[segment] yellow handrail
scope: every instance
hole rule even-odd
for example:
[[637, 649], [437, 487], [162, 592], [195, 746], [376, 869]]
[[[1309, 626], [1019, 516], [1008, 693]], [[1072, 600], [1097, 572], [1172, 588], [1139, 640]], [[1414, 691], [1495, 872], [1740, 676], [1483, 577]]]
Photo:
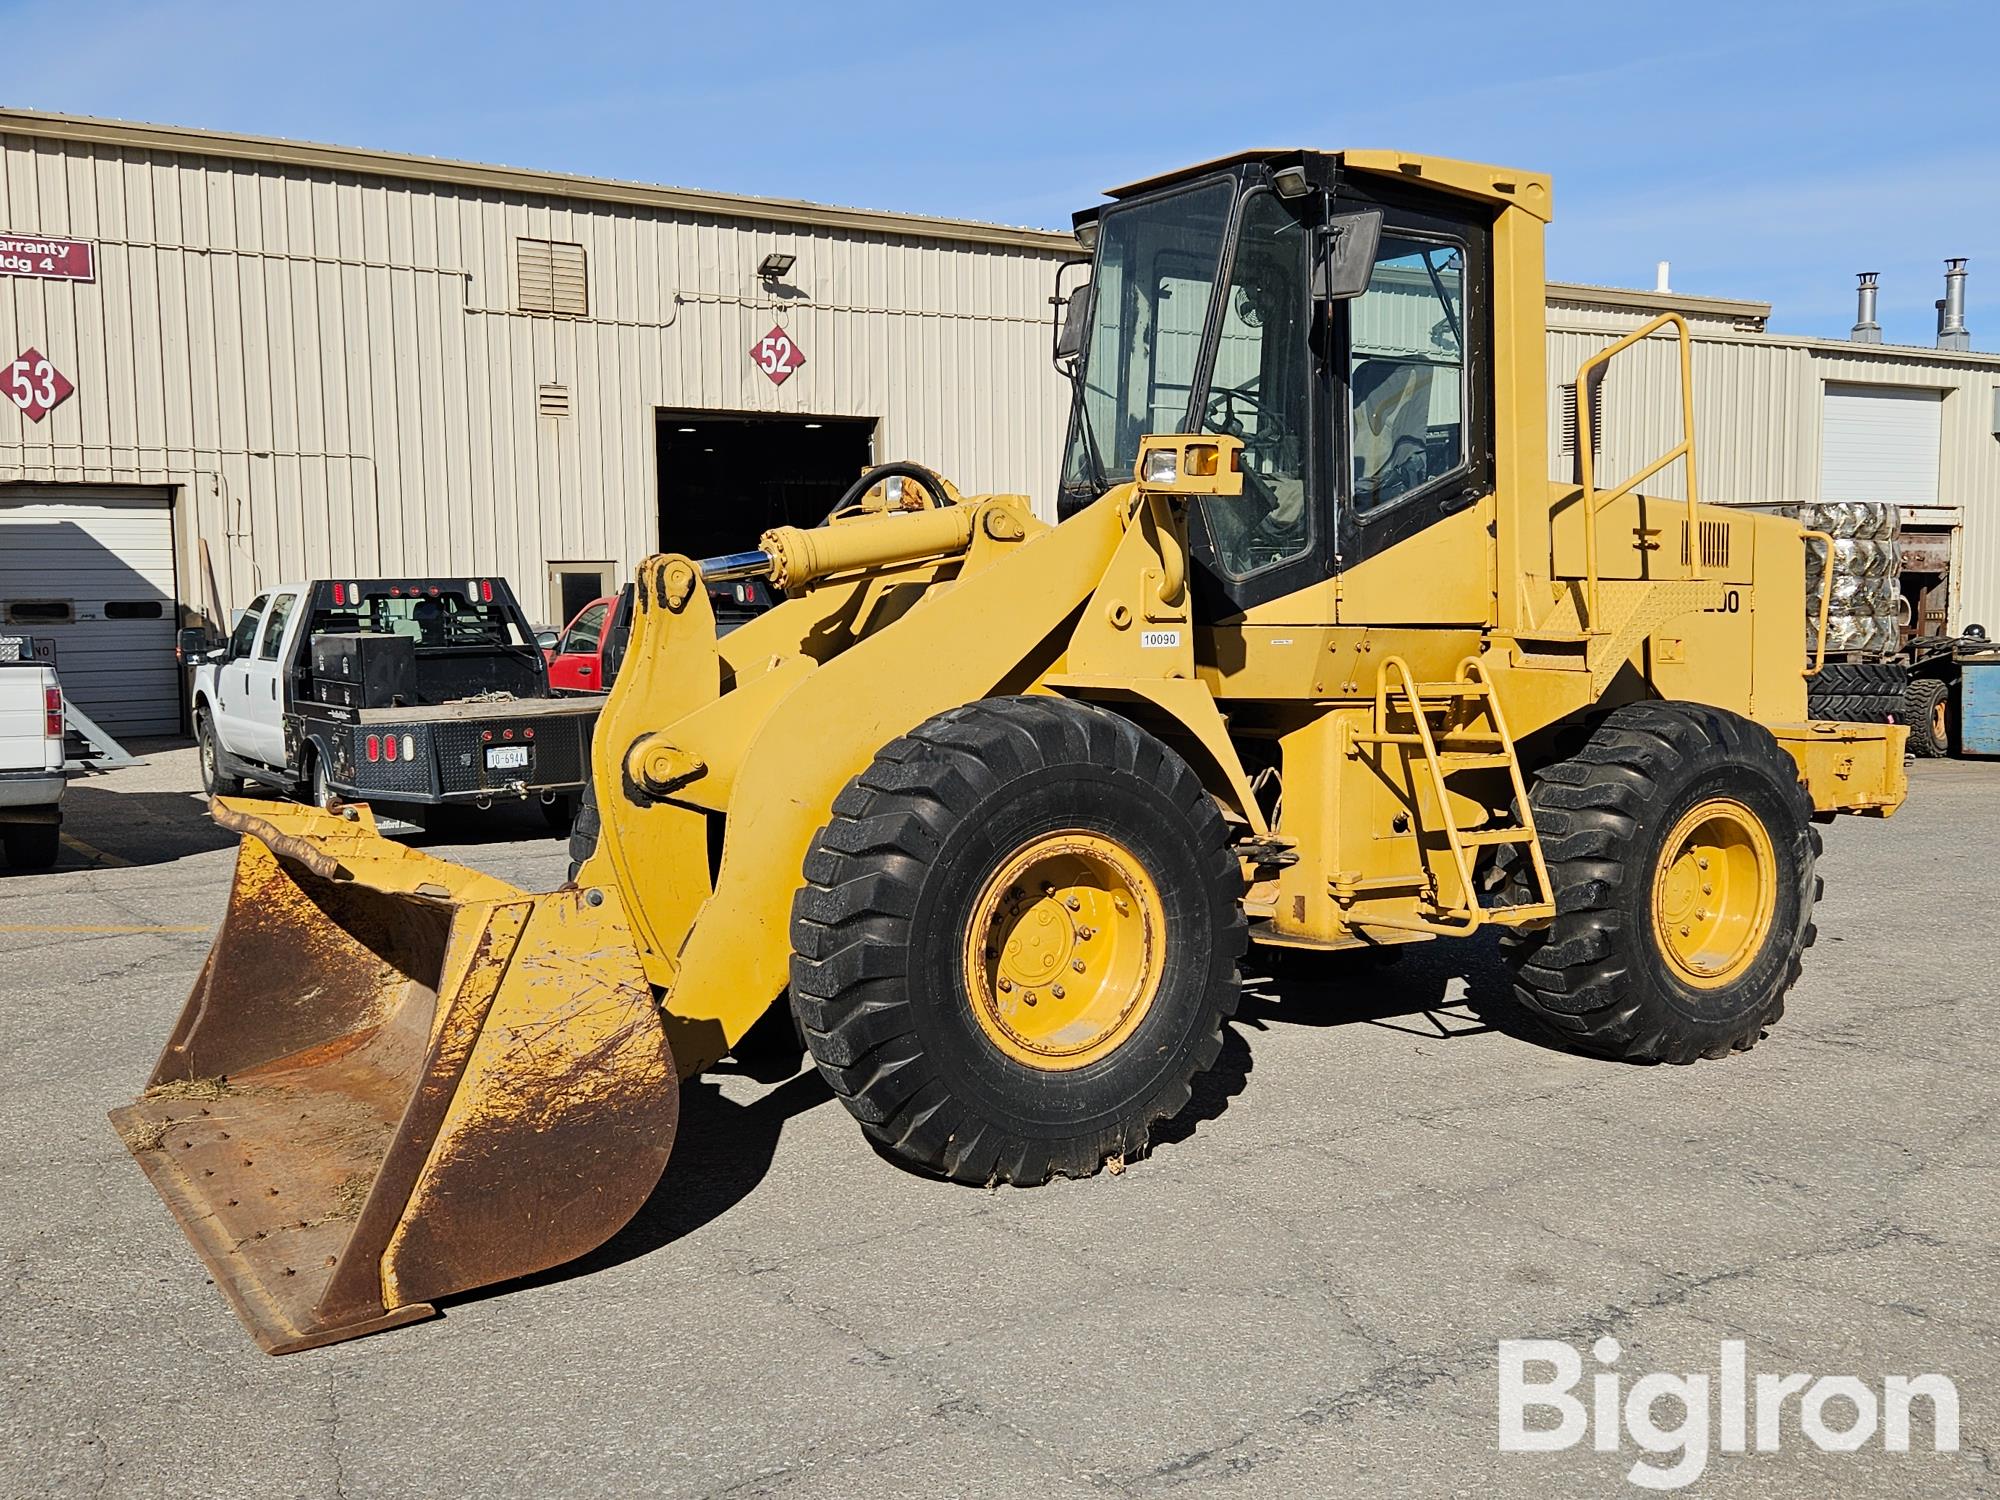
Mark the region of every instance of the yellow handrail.
[[[1701, 577], [1695, 452], [1691, 333], [1684, 316], [1667, 311], [1585, 360], [1579, 367], [1575, 384], [1579, 459], [1585, 541], [1586, 596], [1590, 628], [1596, 631], [1600, 617], [1596, 519], [1600, 508], [1631, 493], [1636, 487], [1680, 458], [1685, 458], [1688, 545], [1686, 551], [1686, 577], [1691, 580]], [[1615, 489], [1600, 494], [1594, 487], [1593, 456], [1588, 374], [1620, 353], [1670, 324], [1675, 328], [1679, 348], [1683, 427], [1682, 441]]]
[[1822, 582], [1815, 637], [1815, 652], [1812, 665], [1803, 674], [1809, 678], [1816, 677], [1823, 668], [1826, 651], [1826, 634], [1829, 621], [1835, 566], [1833, 537], [1827, 532], [1807, 529], [1801, 533], [1806, 540], [1818, 539], [1826, 544], [1826, 560], [1822, 570]]

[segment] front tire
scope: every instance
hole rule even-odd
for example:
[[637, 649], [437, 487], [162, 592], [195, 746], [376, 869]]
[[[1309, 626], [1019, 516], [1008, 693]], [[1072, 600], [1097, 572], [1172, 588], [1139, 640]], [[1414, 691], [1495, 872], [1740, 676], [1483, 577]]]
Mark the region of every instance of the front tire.
[[195, 731], [203, 790], [210, 796], [241, 796], [245, 788], [241, 778], [228, 774], [222, 770], [221, 754], [209, 711], [203, 706], [195, 711]]
[[891, 744], [842, 792], [809, 852], [793, 912], [792, 998], [817, 1065], [878, 1147], [901, 1161], [963, 1182], [1028, 1184], [1093, 1173], [1109, 1158], [1142, 1154], [1153, 1126], [1189, 1102], [1192, 1078], [1213, 1064], [1240, 991], [1235, 967], [1246, 945], [1240, 868], [1218, 809], [1188, 765], [1157, 739], [1101, 707], [1043, 697], [984, 700], [936, 717]]
[[1518, 1004], [1545, 1028], [1583, 1050], [1632, 1061], [1685, 1063], [1747, 1049], [1779, 1018], [1813, 932], [1819, 839], [1796, 764], [1764, 728], [1727, 711], [1686, 703], [1647, 702], [1624, 706], [1603, 719], [1579, 753], [1540, 772], [1530, 798], [1556, 898], [1557, 916], [1547, 928], [1508, 939]]

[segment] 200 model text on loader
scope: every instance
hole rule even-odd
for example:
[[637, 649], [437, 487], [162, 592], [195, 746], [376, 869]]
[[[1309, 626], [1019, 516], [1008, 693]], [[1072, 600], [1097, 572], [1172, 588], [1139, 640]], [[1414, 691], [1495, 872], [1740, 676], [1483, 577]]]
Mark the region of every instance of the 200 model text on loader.
[[[721, 1059], [773, 1003], [791, 1005], [822, 1074], [885, 1153], [956, 1180], [1031, 1184], [1139, 1153], [1217, 1055], [1247, 943], [1324, 950], [1503, 931], [1522, 1008], [1571, 1044], [1617, 1058], [1685, 1062], [1750, 1046], [1778, 1017], [1812, 932], [1818, 816], [1892, 812], [1904, 795], [1901, 727], [1808, 722], [1798, 621], [1806, 606], [1803, 533], [1782, 517], [1704, 509], [1695, 500], [1690, 390], [1680, 442], [1616, 487], [1550, 483], [1543, 309], [1549, 181], [1533, 173], [1374, 151], [1254, 153], [1136, 185], [1078, 221], [1095, 257], [1061, 344], [1077, 385], [1058, 527], [1017, 496], [964, 497], [912, 466], [822, 528], [780, 528], [730, 559], [651, 558], [639, 571], [629, 655], [598, 725], [572, 883], [539, 896], [376, 837], [368, 812], [221, 799], [244, 841], [225, 923], [144, 1095], [113, 1118], [225, 1291], [266, 1349], [293, 1350], [425, 1316], [435, 1299], [568, 1260], [613, 1234], [656, 1187], [675, 1132], [679, 1081]], [[788, 600], [719, 639], [705, 584], [764, 577]], [[1645, 499], [1638, 485], [1678, 461], [1691, 498]], [[1669, 314], [1593, 359], [1653, 337], [1689, 343]]]

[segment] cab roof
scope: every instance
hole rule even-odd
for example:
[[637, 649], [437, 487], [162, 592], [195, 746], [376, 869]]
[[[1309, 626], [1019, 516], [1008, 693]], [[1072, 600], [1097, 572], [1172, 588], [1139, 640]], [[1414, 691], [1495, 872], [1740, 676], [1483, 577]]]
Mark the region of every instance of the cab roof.
[[1118, 201], [1178, 182], [1250, 164], [1278, 167], [1295, 163], [1306, 164], [1314, 176], [1326, 180], [1341, 171], [1360, 172], [1417, 182], [1500, 206], [1518, 206], [1546, 223], [1552, 216], [1552, 182], [1546, 174], [1423, 154], [1367, 149], [1328, 152], [1301, 148], [1265, 148], [1242, 151], [1113, 188], [1106, 195]]

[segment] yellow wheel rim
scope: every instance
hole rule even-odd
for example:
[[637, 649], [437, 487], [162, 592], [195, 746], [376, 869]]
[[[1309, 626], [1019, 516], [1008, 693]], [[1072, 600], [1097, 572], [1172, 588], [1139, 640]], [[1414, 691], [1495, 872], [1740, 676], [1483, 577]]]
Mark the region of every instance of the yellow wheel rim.
[[1738, 978], [1754, 961], [1770, 934], [1777, 895], [1777, 862], [1772, 842], [1760, 819], [1739, 801], [1717, 797], [1698, 803], [1677, 822], [1665, 841], [1653, 888], [1653, 921], [1660, 948], [1680, 981], [1697, 988], [1719, 988]]
[[1157, 996], [1165, 960], [1165, 916], [1158, 888], [1130, 852], [1110, 838], [1076, 829], [1036, 837], [1007, 858], [982, 889], [974, 905], [963, 957], [973, 1015], [987, 1038], [1007, 1057], [1040, 1070], [1063, 1071], [1084, 1067], [1114, 1052], [1137, 1028]]

